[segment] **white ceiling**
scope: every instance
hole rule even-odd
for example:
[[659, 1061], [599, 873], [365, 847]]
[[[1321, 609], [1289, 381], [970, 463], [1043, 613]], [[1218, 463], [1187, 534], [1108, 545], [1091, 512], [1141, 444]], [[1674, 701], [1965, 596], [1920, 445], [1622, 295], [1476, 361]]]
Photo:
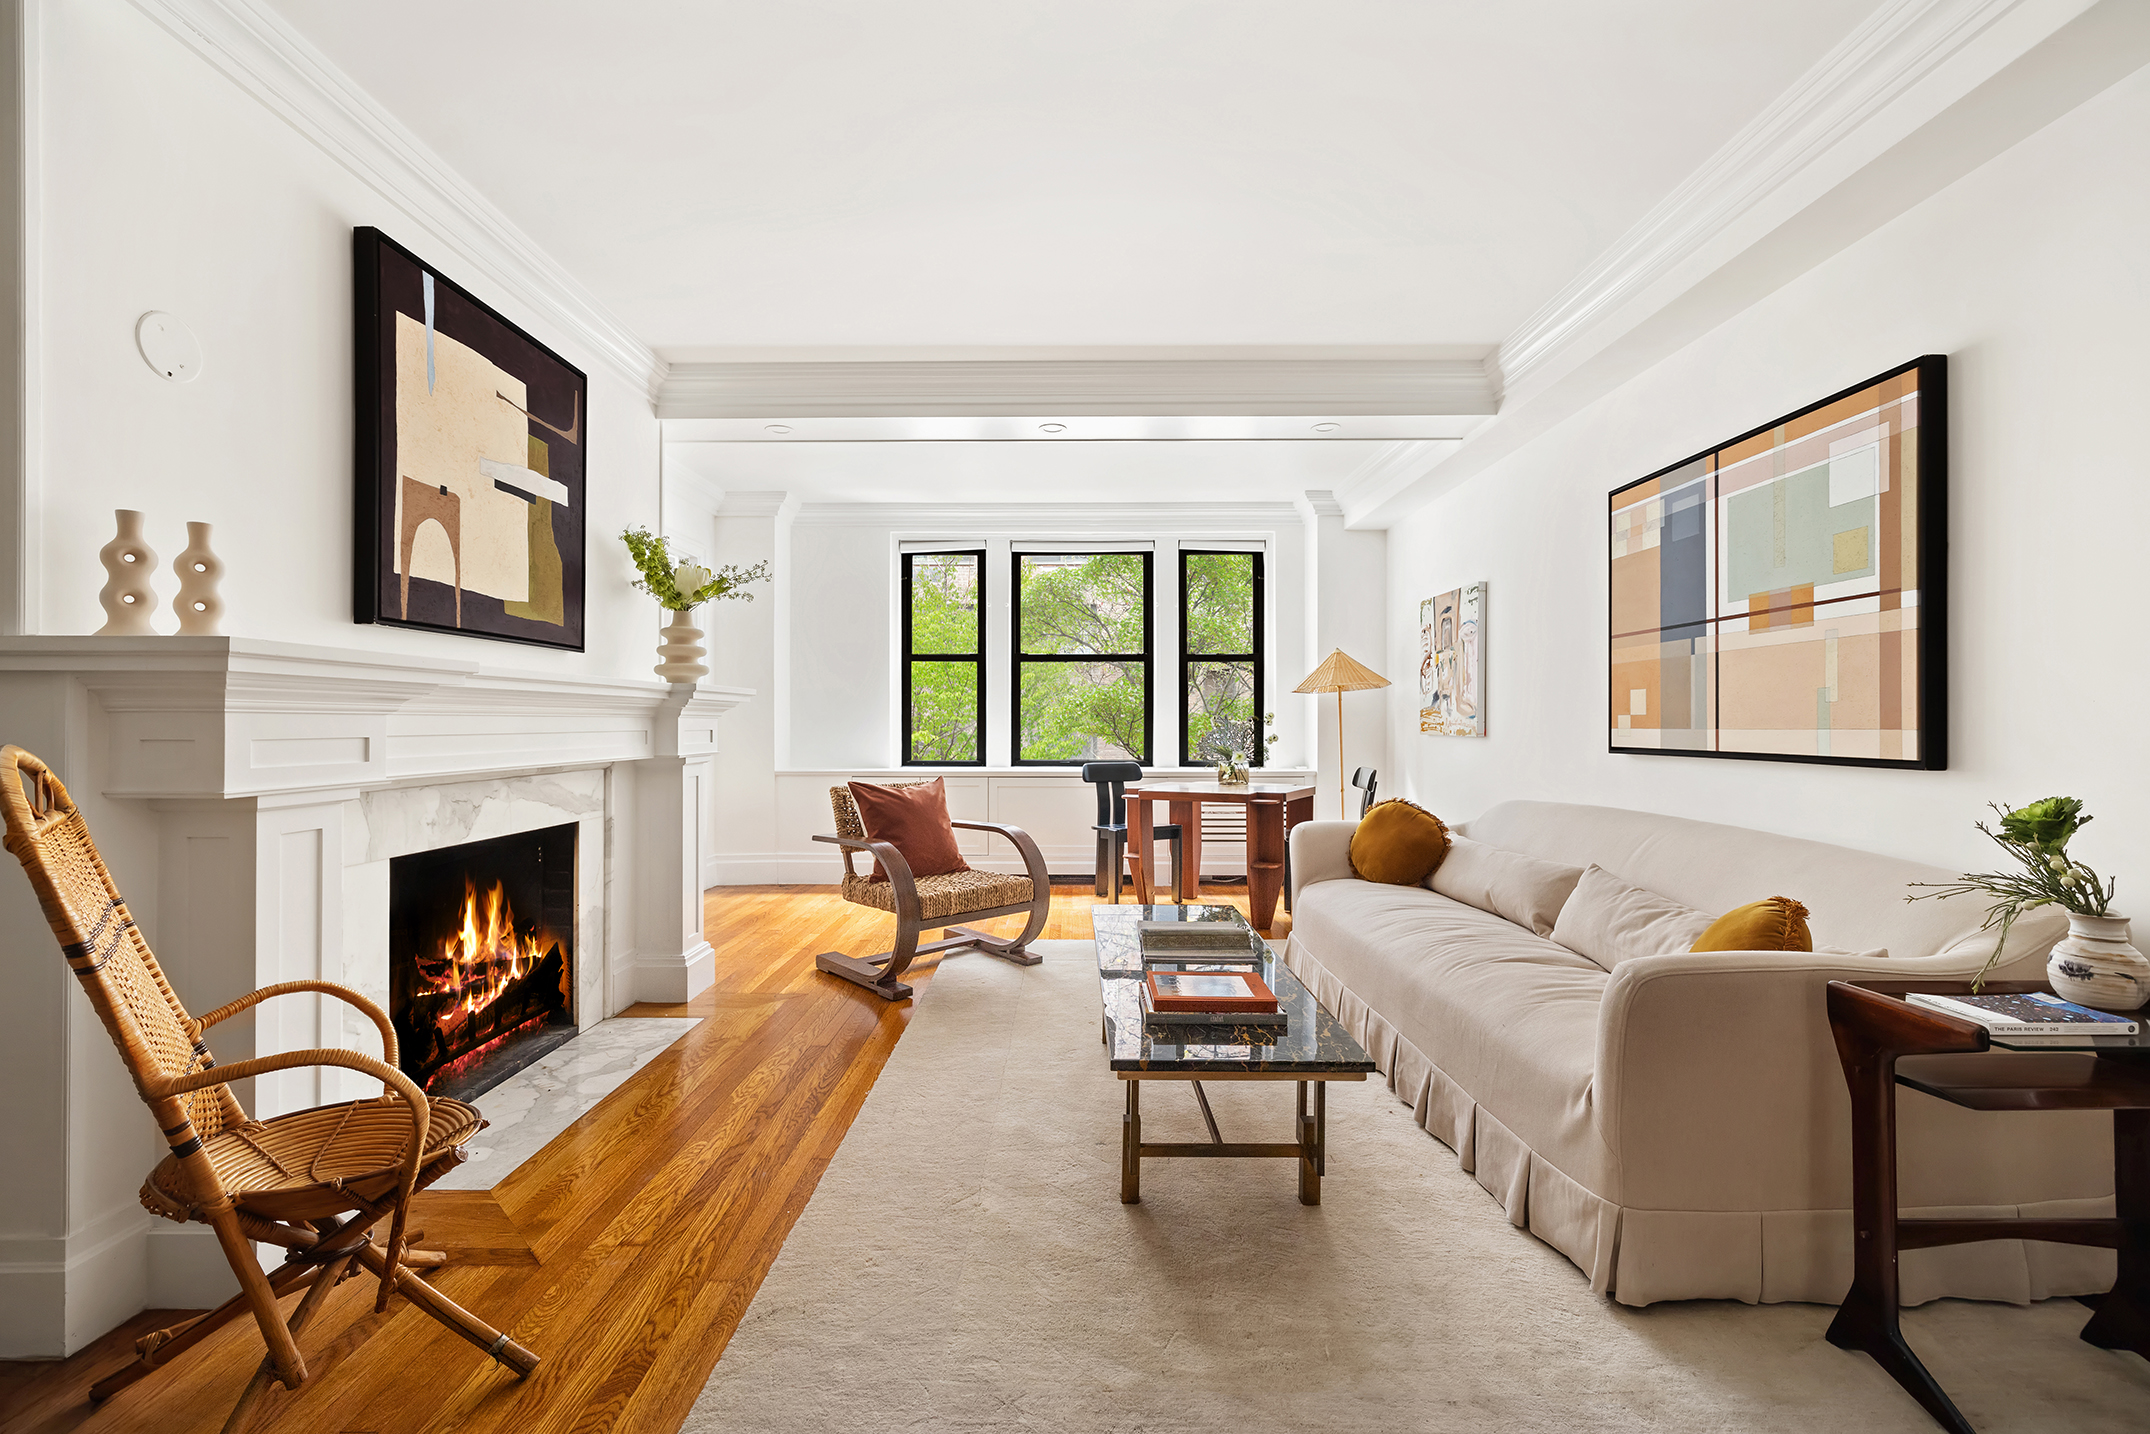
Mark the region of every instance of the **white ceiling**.
[[1480, 353], [1499, 341], [1847, 33], [1876, 0], [1170, 0], [826, 0], [817, 4], [694, 0], [270, 0], [271, 5], [558, 259], [631, 329], [672, 358], [724, 359], [949, 350], [1450, 346]]

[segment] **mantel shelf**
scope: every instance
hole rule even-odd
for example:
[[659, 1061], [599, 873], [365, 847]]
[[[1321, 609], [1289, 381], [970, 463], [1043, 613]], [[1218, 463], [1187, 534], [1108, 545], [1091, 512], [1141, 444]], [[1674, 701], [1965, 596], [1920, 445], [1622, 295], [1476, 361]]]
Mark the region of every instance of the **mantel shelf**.
[[282, 643], [235, 637], [40, 637], [0, 637], [0, 672], [78, 682], [108, 715], [107, 796], [138, 798], [266, 797], [714, 753], [719, 717], [756, 695], [752, 689], [549, 673], [458, 659]]

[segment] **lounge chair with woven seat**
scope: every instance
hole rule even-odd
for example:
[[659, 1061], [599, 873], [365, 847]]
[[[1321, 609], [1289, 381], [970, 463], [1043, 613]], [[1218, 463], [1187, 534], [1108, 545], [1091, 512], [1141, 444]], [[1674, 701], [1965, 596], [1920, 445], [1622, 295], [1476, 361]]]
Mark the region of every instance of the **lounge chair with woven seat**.
[[[913, 989], [900, 979], [916, 956], [968, 946], [1020, 965], [1036, 965], [1043, 959], [1027, 949], [1044, 927], [1050, 901], [1050, 881], [1040, 849], [1026, 831], [1012, 825], [953, 820], [952, 827], [996, 833], [1013, 843], [1024, 859], [1027, 874], [1017, 875], [976, 869], [914, 878], [908, 862], [891, 842], [870, 840], [850, 789], [840, 785], [829, 789], [837, 833], [815, 835], [814, 840], [843, 848], [843, 899], [892, 913], [897, 919], [896, 941], [890, 951], [864, 959], [832, 951], [816, 956], [817, 969], [857, 983], [890, 1001], [908, 998]], [[1015, 938], [1005, 939], [950, 922], [960, 917], [975, 921], [1027, 914], [1027, 923]], [[875, 856], [888, 878], [877, 882], [854, 871], [854, 852]], [[942, 939], [921, 945], [920, 934], [935, 926], [946, 926]]]
[[[214, 1230], [242, 1291], [217, 1310], [137, 1340], [138, 1360], [93, 1385], [90, 1397], [99, 1401], [181, 1353], [236, 1317], [252, 1312], [268, 1352], [224, 1428], [242, 1430], [274, 1379], [296, 1390], [308, 1377], [295, 1337], [341, 1280], [364, 1271], [378, 1277], [377, 1313], [397, 1294], [522, 1376], [537, 1365], [538, 1357], [438, 1293], [415, 1272], [445, 1262], [445, 1254], [407, 1247], [423, 1234], [405, 1231], [410, 1197], [464, 1161], [460, 1143], [485, 1125], [476, 1109], [456, 1100], [426, 1096], [396, 1065], [399, 1047], [388, 1015], [360, 993], [327, 981], [297, 980], [264, 987], [193, 1020], [177, 997], [120, 895], [63, 783], [35, 756], [12, 745], [0, 748], [0, 814], [5, 820], [5, 845], [22, 863], [61, 949], [120, 1053], [171, 1150], [141, 1187], [142, 1204], [165, 1219], [204, 1222]], [[382, 1032], [385, 1062], [346, 1048], [294, 1051], [218, 1066], [203, 1038], [206, 1030], [272, 997], [303, 991], [334, 996], [361, 1010]], [[229, 1088], [234, 1080], [305, 1066], [346, 1068], [383, 1082], [383, 1095], [253, 1121]], [[262, 1272], [249, 1241], [280, 1245], [290, 1253], [275, 1272]], [[373, 1226], [390, 1221], [386, 1244], [374, 1243]], [[287, 1320], [278, 1301], [303, 1291]]]

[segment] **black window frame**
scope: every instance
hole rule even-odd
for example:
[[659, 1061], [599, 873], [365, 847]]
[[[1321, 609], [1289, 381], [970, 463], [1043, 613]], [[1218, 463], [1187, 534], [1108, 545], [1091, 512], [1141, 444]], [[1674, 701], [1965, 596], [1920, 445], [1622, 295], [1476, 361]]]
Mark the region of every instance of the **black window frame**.
[[[988, 550], [982, 547], [945, 548], [902, 553], [902, 744], [899, 765], [906, 767], [982, 767], [987, 764], [989, 732], [987, 693], [987, 652], [986, 631]], [[913, 756], [913, 663], [920, 661], [949, 662], [973, 662], [976, 674], [977, 758], [962, 760], [924, 760]], [[920, 557], [959, 557], [975, 558], [979, 591], [977, 607], [977, 637], [975, 653], [959, 654], [918, 653], [914, 648], [913, 560]]]
[[[1156, 611], [1154, 599], [1155, 550], [1107, 546], [1092, 548], [1011, 550], [1009, 655], [1010, 757], [1011, 766], [1062, 768], [1081, 766], [1087, 759], [1029, 759], [1022, 757], [1022, 665], [1032, 662], [1140, 662], [1143, 676], [1144, 750], [1134, 758], [1141, 767], [1150, 768], [1155, 747], [1155, 661]], [[1021, 610], [1022, 564], [1028, 558], [1131, 553], [1142, 558], [1142, 584], [1144, 649], [1138, 653], [1026, 654], [1023, 650]]]
[[[1180, 554], [1179, 595], [1179, 667], [1177, 724], [1180, 762], [1183, 767], [1209, 766], [1213, 764], [1196, 761], [1188, 743], [1190, 669], [1195, 662], [1246, 662], [1253, 668], [1253, 701], [1257, 731], [1248, 760], [1251, 768], [1265, 765], [1268, 744], [1263, 731], [1265, 708], [1266, 625], [1265, 550], [1237, 548], [1217, 549], [1181, 547]], [[1251, 632], [1254, 650], [1250, 653], [1192, 653], [1189, 648], [1188, 558], [1210, 556], [1244, 556], [1252, 558], [1252, 609]]]

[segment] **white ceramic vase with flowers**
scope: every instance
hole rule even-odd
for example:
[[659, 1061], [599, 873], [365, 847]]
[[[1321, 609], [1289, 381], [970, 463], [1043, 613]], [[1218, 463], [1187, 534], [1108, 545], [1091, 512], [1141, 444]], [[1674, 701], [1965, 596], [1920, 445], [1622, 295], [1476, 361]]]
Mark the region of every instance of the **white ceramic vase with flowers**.
[[1999, 929], [1995, 950], [1974, 982], [1974, 990], [2000, 958], [2010, 926], [2025, 911], [2053, 904], [2068, 914], [2070, 933], [2053, 947], [2047, 966], [2048, 983], [2061, 998], [2105, 1011], [2135, 1010], [2150, 1001], [2150, 960], [2131, 944], [2129, 919], [2109, 910], [2117, 883], [2067, 854], [2068, 844], [2090, 819], [2077, 798], [2051, 797], [2008, 812], [1994, 806], [2001, 819], [1998, 832], [1980, 822], [1977, 827], [2018, 861], [2021, 871], [1967, 874], [1954, 883], [1917, 883], [1932, 888], [1930, 898], [1975, 893], [1992, 898], [1985, 924]]
[[651, 535], [645, 528], [632, 528], [621, 534], [641, 576], [631, 585], [655, 598], [671, 617], [662, 631], [655, 674], [669, 683], [694, 683], [707, 676], [701, 630], [692, 624], [694, 609], [705, 602], [730, 598], [751, 601], [753, 594], [744, 590], [747, 584], [769, 578], [771, 566], [766, 560], [748, 567], [729, 565], [713, 570], [691, 559], [674, 563], [664, 538]]

